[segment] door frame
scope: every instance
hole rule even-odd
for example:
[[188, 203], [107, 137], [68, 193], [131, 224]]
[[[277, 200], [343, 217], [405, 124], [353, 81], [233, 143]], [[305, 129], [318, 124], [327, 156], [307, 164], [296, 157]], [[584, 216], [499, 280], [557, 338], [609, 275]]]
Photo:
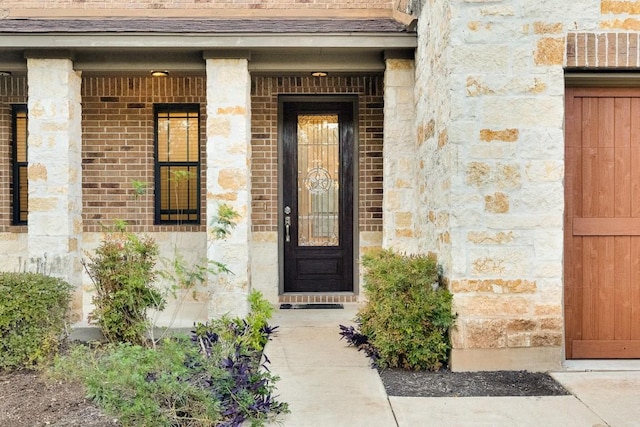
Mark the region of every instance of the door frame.
[[278, 295], [284, 294], [284, 216], [284, 186], [283, 179], [284, 141], [283, 128], [284, 120], [283, 107], [285, 103], [294, 102], [314, 103], [331, 102], [351, 103], [353, 107], [353, 136], [354, 140], [353, 149], [353, 201], [352, 212], [353, 218], [352, 233], [353, 257], [352, 261], [353, 269], [353, 291], [338, 292], [342, 294], [352, 294], [357, 295], [359, 291], [359, 247], [359, 203], [360, 199], [359, 190], [359, 149], [360, 145], [359, 136], [359, 99], [357, 95], [278, 95], [277, 157], [278, 161], [277, 169], [278, 177], [278, 198], [277, 203], [278, 217], [277, 221], [278, 227], [277, 231], [278, 239]]

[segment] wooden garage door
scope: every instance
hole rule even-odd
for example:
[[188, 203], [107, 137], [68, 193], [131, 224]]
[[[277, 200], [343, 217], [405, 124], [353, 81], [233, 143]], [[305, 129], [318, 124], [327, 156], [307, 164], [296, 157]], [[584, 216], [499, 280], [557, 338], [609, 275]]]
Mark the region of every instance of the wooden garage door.
[[565, 297], [566, 347], [567, 358], [640, 358], [640, 89], [616, 88], [567, 88], [566, 100]]

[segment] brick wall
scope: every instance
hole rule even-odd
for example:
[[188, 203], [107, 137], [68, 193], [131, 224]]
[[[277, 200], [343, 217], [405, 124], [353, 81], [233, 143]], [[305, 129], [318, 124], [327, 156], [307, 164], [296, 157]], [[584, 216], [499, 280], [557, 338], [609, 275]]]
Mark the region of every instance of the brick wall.
[[[157, 103], [199, 103], [201, 107], [200, 125], [201, 169], [201, 183], [206, 182], [205, 157], [206, 136], [205, 132], [206, 110], [205, 77], [154, 78], [150, 77], [85, 77], [83, 81], [82, 97], [83, 107], [83, 219], [85, 231], [101, 231], [101, 224], [110, 224], [115, 220], [126, 220], [132, 231], [204, 231], [206, 223], [205, 200], [205, 185], [201, 185], [201, 225], [154, 226], [154, 128], [153, 105]], [[133, 179], [149, 184], [146, 193], [136, 198], [132, 184]]]
[[588, 69], [600, 68], [615, 69], [636, 69], [640, 67], [640, 33], [619, 32], [603, 33], [581, 32], [577, 33], [569, 33], [567, 39], [567, 68]]
[[11, 0], [3, 0], [1, 6], [5, 9], [23, 8], [44, 9], [58, 8], [87, 9], [187, 9], [191, 8], [198, 9], [288, 9], [292, 8], [301, 9], [329, 9], [378, 8], [391, 9], [393, 0], [257, 0], [217, 0], [213, 1], [201, 0], [138, 0], [134, 1], [128, 0], [25, 0], [21, 1]]
[[12, 156], [11, 148], [12, 134], [12, 104], [27, 104], [27, 86], [25, 77], [0, 77], [0, 202], [0, 232], [26, 232], [26, 226], [11, 226], [12, 212], [12, 205], [11, 201], [13, 196], [10, 190], [10, 186], [12, 174], [12, 166], [11, 162]]
[[359, 208], [360, 212], [359, 219], [360, 231], [382, 231], [382, 175], [383, 111], [383, 77], [377, 76], [358, 76], [317, 78], [305, 76], [277, 77], [255, 76], [252, 80], [252, 216], [253, 232], [277, 231], [278, 158], [277, 149], [277, 117], [278, 95], [285, 94], [342, 94], [359, 95]]
[[7, 16], [12, 18], [29, 17], [103, 17], [128, 16], [147, 17], [152, 16], [175, 17], [191, 17], [207, 15], [212, 17], [229, 16], [247, 17], [264, 16], [272, 17], [297, 16], [312, 16], [333, 17], [337, 15], [355, 17], [391, 16], [395, 0], [214, 0], [139, 0], [135, 1], [121, 0], [3, 0], [0, 4], [0, 18]]
[[[205, 77], [187, 77], [160, 79], [141, 77], [84, 77], [83, 82], [83, 219], [85, 231], [100, 231], [103, 224], [109, 224], [116, 220], [127, 220], [132, 231], [204, 231], [205, 205], [204, 184], [201, 193], [202, 222], [200, 226], [154, 226], [153, 185], [154, 138], [153, 121], [153, 103], [201, 103], [201, 161], [205, 165]], [[382, 133], [383, 119], [382, 76], [336, 77], [317, 79], [306, 77], [258, 77], [253, 78], [252, 90], [253, 154], [252, 196], [253, 200], [253, 231], [277, 231], [277, 98], [279, 94], [358, 94], [360, 120], [359, 175], [360, 231], [382, 231]], [[0, 193], [3, 200], [9, 200], [11, 117], [11, 103], [26, 103], [26, 78], [4, 78], [0, 78], [0, 133], [3, 143], [0, 147]], [[9, 203], [3, 203], [0, 209], [0, 230], [9, 230], [12, 208]], [[132, 180], [148, 183], [146, 194], [135, 198]], [[204, 168], [201, 179], [205, 182]]]

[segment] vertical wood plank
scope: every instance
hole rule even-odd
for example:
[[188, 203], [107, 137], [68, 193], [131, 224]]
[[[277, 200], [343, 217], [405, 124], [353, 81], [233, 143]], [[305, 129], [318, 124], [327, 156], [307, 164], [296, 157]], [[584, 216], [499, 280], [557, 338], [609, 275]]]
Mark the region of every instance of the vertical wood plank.
[[[626, 218], [630, 217], [632, 200], [631, 189], [631, 177], [632, 173], [631, 164], [631, 135], [632, 131], [631, 98], [627, 97], [620, 97], [615, 99], [615, 158], [614, 217]], [[613, 288], [614, 332], [614, 338], [628, 340], [631, 335], [631, 263], [630, 254], [632, 237], [619, 236], [614, 238], [615, 261]]]
[[615, 147], [614, 162], [615, 175], [614, 198], [614, 217], [629, 217], [631, 213], [631, 149], [630, 145], [631, 137], [631, 99], [627, 97], [615, 99], [615, 108], [614, 143]]
[[[597, 169], [598, 179], [597, 198], [597, 217], [606, 218], [614, 217], [615, 191], [615, 102], [613, 98], [599, 98], [598, 145], [598, 162]], [[596, 261], [599, 265], [597, 278], [596, 316], [598, 327], [598, 339], [605, 339], [609, 340], [614, 338], [614, 313], [615, 293], [614, 289], [615, 271], [615, 258], [614, 237], [597, 237], [597, 254]]]
[[630, 193], [636, 196], [631, 198], [631, 217], [640, 217], [640, 133], [640, 98], [633, 98], [631, 102], [631, 110], [630, 115], [635, 119], [631, 121], [630, 136], [630, 167], [632, 172], [630, 180]]
[[632, 326], [630, 335], [630, 339], [635, 340], [640, 340], [640, 257], [640, 237], [632, 237], [630, 244], [630, 262], [631, 266], [630, 271], [630, 280], [631, 284], [630, 295], [630, 307], [629, 311], [630, 315], [630, 321]]
[[614, 283], [614, 339], [619, 339], [626, 340], [631, 339], [631, 271], [631, 240], [635, 237], [624, 236], [614, 237], [615, 243], [615, 255], [614, 259], [615, 265], [614, 272], [615, 276]]
[[[631, 172], [630, 183], [631, 210], [630, 217], [640, 217], [640, 119], [640, 97], [634, 97], [631, 102], [631, 110], [630, 114], [632, 118], [630, 132], [630, 168]], [[630, 339], [635, 340], [640, 340], [640, 237], [630, 237], [630, 273], [629, 296], [629, 312], [631, 328], [630, 335]]]
[[598, 296], [597, 287], [597, 281], [599, 273], [597, 254], [598, 246], [597, 241], [598, 237], [582, 237], [583, 249], [582, 292], [582, 312], [581, 327], [583, 340], [594, 340], [598, 339], [598, 323], [597, 300]]

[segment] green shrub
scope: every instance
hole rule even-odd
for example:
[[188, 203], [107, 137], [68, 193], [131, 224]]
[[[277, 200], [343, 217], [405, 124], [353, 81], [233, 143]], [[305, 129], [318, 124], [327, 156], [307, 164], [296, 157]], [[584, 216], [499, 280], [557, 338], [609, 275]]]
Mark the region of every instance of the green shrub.
[[263, 355], [254, 349], [246, 337], [260, 331], [260, 342], [266, 341], [271, 330], [266, 323], [269, 317], [260, 293], [252, 293], [252, 314], [246, 320], [232, 319], [214, 321], [205, 325], [199, 324], [190, 338], [178, 337], [162, 340], [154, 349], [123, 343], [114, 343], [94, 349], [76, 345], [68, 355], [59, 357], [50, 372], [54, 378], [83, 381], [89, 396], [108, 412], [116, 416], [124, 426], [237, 426], [241, 425], [262, 426], [280, 414], [288, 412], [287, 404], [276, 401], [273, 395], [278, 378], [270, 373], [261, 362]]
[[155, 275], [154, 269], [159, 248], [153, 239], [146, 237], [139, 237], [134, 234], [124, 232], [122, 224], [118, 231], [106, 233], [104, 238], [94, 254], [89, 256], [89, 262], [84, 265], [95, 286], [96, 294], [92, 300], [95, 306], [94, 310], [89, 316], [89, 321], [98, 325], [106, 339], [112, 342], [125, 342], [135, 344], [144, 344], [150, 324], [146, 311], [151, 308], [160, 310], [164, 308], [165, 300], [159, 290], [153, 286]]
[[31, 367], [44, 361], [57, 352], [60, 343], [64, 335], [68, 318], [72, 287], [61, 279], [38, 274], [26, 273], [0, 273], [0, 368], [7, 369], [26, 367]]
[[369, 302], [358, 312], [358, 320], [362, 334], [366, 336], [377, 352], [380, 359], [377, 362], [380, 367], [399, 367], [407, 369], [437, 370], [446, 362], [450, 348], [448, 330], [454, 324], [455, 317], [452, 312], [452, 294], [439, 283], [438, 267], [434, 257], [426, 256], [404, 256], [388, 250], [373, 251], [362, 258], [365, 269], [365, 291]]
[[197, 348], [185, 339], [166, 339], [155, 349], [124, 343], [116, 343], [94, 350], [84, 347], [76, 347], [69, 356], [59, 359], [55, 368], [59, 377], [64, 376], [68, 379], [81, 379], [85, 384], [87, 395], [107, 412], [116, 415], [123, 426], [140, 426], [215, 425], [216, 420], [221, 419], [220, 404], [206, 387], [202, 387], [207, 377], [207, 370], [212, 366], [206, 366], [203, 359], [199, 358]]

